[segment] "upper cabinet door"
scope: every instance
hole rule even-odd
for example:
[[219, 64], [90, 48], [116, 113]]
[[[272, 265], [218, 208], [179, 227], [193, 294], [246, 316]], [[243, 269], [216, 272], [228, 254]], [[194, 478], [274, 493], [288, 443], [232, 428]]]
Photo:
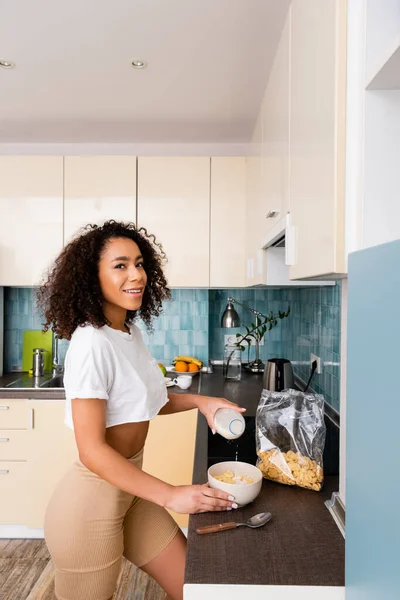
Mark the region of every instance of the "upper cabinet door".
[[262, 112], [260, 111], [249, 147], [249, 156], [247, 157], [246, 172], [246, 217], [245, 221], [246, 259], [245, 280], [247, 286], [261, 284], [265, 284], [266, 280], [266, 269], [265, 252], [262, 248], [266, 225], [266, 212], [265, 199], [262, 192]]
[[290, 13], [289, 11], [282, 33], [266, 88], [262, 109], [262, 195], [264, 199], [264, 214], [260, 214], [260, 218], [264, 220], [264, 233], [270, 231], [277, 223], [283, 219], [289, 210], [289, 94], [290, 72], [289, 66], [290, 52]]
[[298, 279], [345, 272], [344, 206], [345, 198], [345, 121], [346, 81], [346, 0], [293, 0], [291, 7], [291, 46], [290, 159], [290, 207], [296, 250], [295, 264], [290, 268], [290, 279]]
[[64, 220], [64, 242], [68, 243], [80, 228], [88, 224], [100, 224], [109, 219], [120, 221], [136, 223], [136, 157], [132, 156], [67, 156], [65, 160], [65, 197]]
[[245, 287], [245, 262], [246, 256], [245, 241], [246, 229], [245, 225], [246, 213], [246, 159], [242, 157], [212, 157], [211, 162], [211, 230], [210, 253], [210, 287]]
[[166, 266], [166, 274], [169, 286], [180, 287], [209, 287], [210, 207], [210, 158], [143, 157], [138, 159], [138, 225], [146, 228], [148, 232], [155, 235], [157, 242], [161, 243], [168, 259]]
[[62, 227], [63, 205], [63, 157], [25, 156], [2, 156], [0, 162], [0, 286], [33, 286], [38, 285], [51, 262], [61, 250], [63, 241]]

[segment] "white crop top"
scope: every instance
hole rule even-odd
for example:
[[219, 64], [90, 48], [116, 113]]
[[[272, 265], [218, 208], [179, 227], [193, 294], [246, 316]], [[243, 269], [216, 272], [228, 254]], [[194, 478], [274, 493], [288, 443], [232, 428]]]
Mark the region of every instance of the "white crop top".
[[106, 400], [106, 427], [131, 422], [140, 422], [153, 419], [168, 401], [167, 391], [161, 370], [145, 345], [139, 328], [135, 325], [130, 325], [131, 334], [113, 329], [106, 325], [98, 329], [90, 325], [78, 327], [72, 335], [65, 359], [64, 385], [66, 396], [65, 424], [73, 429], [71, 402], [72, 398], [98, 398]]

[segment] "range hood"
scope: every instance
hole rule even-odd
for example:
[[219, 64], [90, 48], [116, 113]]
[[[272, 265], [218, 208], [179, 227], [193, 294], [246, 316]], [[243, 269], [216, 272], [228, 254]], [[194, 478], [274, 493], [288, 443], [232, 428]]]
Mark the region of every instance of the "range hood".
[[295, 287], [306, 287], [331, 286], [337, 283], [331, 280], [289, 280], [290, 265], [293, 264], [294, 256], [294, 248], [293, 243], [289, 244], [288, 235], [294, 242], [294, 237], [291, 233], [290, 228], [290, 216], [288, 213], [285, 218], [281, 222], [281, 226], [276, 228], [273, 232], [267, 244], [261, 251], [265, 252], [266, 270], [266, 279], [265, 286], [284, 287], [288, 286]]
[[307, 287], [330, 286], [335, 285], [335, 281], [305, 280], [289, 280], [289, 274], [290, 266], [286, 264], [285, 260], [286, 256], [286, 251], [283, 240], [283, 245], [275, 246], [271, 246], [264, 250], [266, 254], [266, 286], [283, 287], [289, 286], [294, 287]]

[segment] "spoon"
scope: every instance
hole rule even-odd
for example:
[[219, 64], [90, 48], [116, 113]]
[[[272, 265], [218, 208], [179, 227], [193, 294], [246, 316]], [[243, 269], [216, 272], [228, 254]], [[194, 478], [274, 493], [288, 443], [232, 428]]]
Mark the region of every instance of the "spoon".
[[257, 528], [262, 526], [270, 520], [272, 516], [270, 512], [266, 512], [257, 514], [250, 518], [247, 522], [243, 523], [229, 522], [213, 525], [196, 528], [196, 532], [199, 534], [204, 534], [234, 529], [241, 526], [246, 526], [252, 528]]

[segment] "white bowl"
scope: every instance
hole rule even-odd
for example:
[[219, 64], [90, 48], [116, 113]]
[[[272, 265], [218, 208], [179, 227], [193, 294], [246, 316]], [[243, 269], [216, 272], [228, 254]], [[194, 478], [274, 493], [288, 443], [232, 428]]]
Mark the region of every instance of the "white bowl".
[[[260, 470], [252, 464], [238, 461], [227, 461], [213, 464], [208, 470], [208, 482], [210, 487], [221, 490], [233, 495], [238, 506], [243, 506], [253, 501], [258, 495], [261, 489], [262, 483], [262, 474]], [[253, 483], [247, 484], [230, 484], [217, 480], [214, 476], [219, 476], [229, 470], [238, 475], [246, 475], [253, 478]]]

